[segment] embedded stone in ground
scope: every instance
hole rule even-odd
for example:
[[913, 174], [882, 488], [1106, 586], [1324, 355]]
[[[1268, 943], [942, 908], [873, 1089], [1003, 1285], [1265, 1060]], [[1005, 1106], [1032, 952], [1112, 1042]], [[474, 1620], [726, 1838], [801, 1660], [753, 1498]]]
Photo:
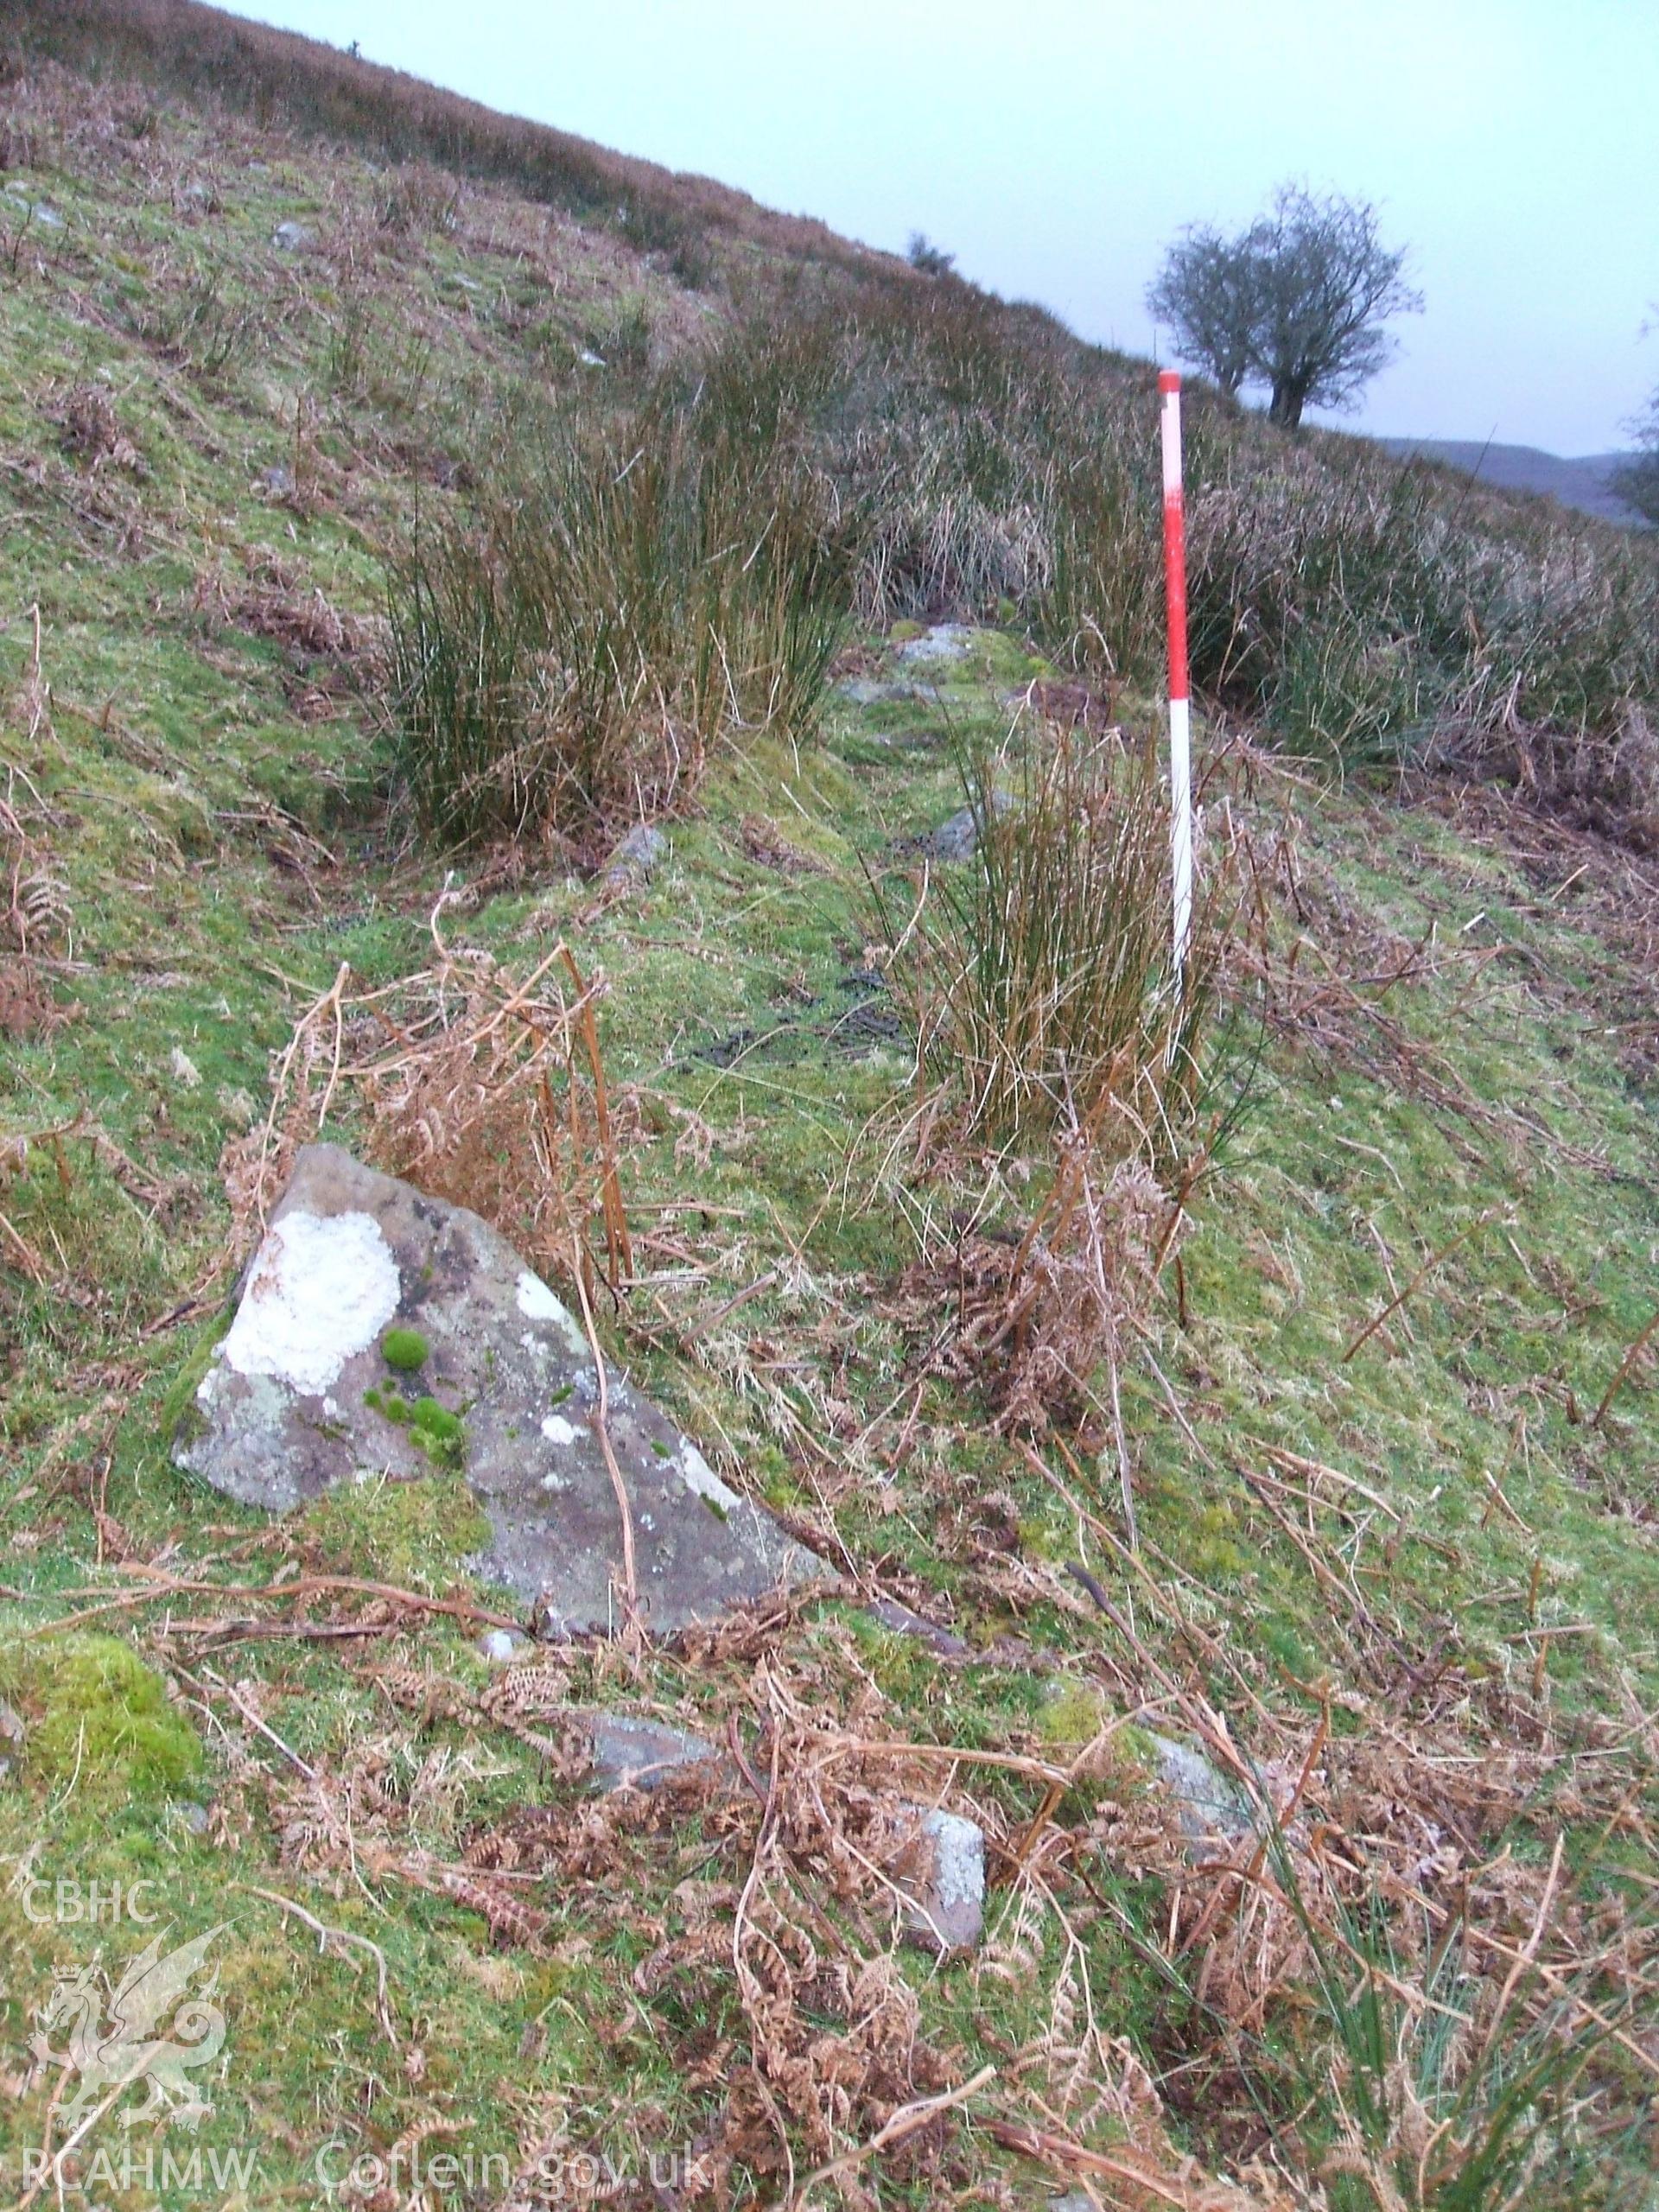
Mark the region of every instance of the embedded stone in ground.
[[[978, 847], [979, 821], [972, 807], [963, 807], [931, 831], [910, 842], [912, 849], [919, 850], [931, 859], [947, 862], [963, 862], [972, 858]], [[1012, 811], [1016, 803], [1012, 796], [997, 789], [990, 794], [991, 812], [1000, 817]]]
[[1182, 1834], [1194, 1845], [1218, 1840], [1230, 1844], [1249, 1834], [1255, 1824], [1243, 1792], [1204, 1755], [1190, 1745], [1148, 1729], [1145, 1734], [1157, 1753], [1160, 1782], [1175, 1797]]
[[932, 626], [916, 637], [906, 640], [896, 647], [897, 658], [912, 664], [963, 659], [972, 649], [977, 634], [971, 626], [944, 622]]
[[905, 1933], [911, 1942], [944, 1955], [976, 1946], [982, 1932], [985, 1894], [985, 1843], [982, 1830], [970, 1819], [935, 1808], [923, 1815], [916, 1838], [900, 1862], [896, 1879], [906, 1899], [904, 1910]]
[[670, 852], [669, 839], [652, 824], [643, 823], [636, 824], [619, 843], [603, 871], [604, 881], [615, 884], [648, 881]]
[[[621, 1622], [622, 1519], [598, 1423], [598, 1376], [585, 1328], [498, 1232], [474, 1214], [427, 1197], [328, 1144], [306, 1147], [241, 1287], [237, 1312], [173, 1443], [175, 1462], [244, 1503], [284, 1512], [343, 1482], [461, 1471], [490, 1522], [493, 1541], [478, 1569], [523, 1599], [541, 1633], [612, 1629]], [[779, 1584], [817, 1579], [828, 1571], [759, 1508], [722, 1482], [694, 1445], [613, 1366], [607, 1370], [608, 1438], [632, 1514], [640, 1608], [648, 1629], [664, 1633], [708, 1619]]]
[[720, 1781], [735, 1786], [729, 1763], [707, 1740], [646, 1717], [582, 1709], [572, 1716], [588, 1735], [594, 1783], [607, 1791], [628, 1787], [650, 1791], [674, 1774], [697, 1768], [710, 1768]]
[[868, 1609], [871, 1617], [890, 1632], [927, 1643], [939, 1657], [951, 1663], [959, 1663], [973, 1657], [971, 1647], [961, 1637], [918, 1614], [896, 1600], [882, 1597], [873, 1601]]

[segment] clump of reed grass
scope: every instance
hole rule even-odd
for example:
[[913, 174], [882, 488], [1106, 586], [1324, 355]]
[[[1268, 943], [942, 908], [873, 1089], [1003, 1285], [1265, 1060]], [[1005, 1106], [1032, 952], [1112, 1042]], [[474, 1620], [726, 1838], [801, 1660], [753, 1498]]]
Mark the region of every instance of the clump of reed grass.
[[1606, 2060], [1620, 2033], [1605, 2011], [1583, 1997], [1596, 1976], [1584, 1967], [1546, 1979], [1524, 1950], [1500, 1955], [1484, 1974], [1455, 1922], [1439, 1933], [1427, 1924], [1403, 1948], [1376, 1891], [1356, 1905], [1335, 1900], [1325, 1926], [1310, 1910], [1282, 1837], [1274, 1835], [1268, 1856], [1306, 1943], [1312, 2020], [1299, 2045], [1260, 2053], [1261, 2079], [1284, 2078], [1302, 2114], [1306, 2148], [1327, 2183], [1332, 2205], [1351, 2212], [1522, 2212], [1526, 2206], [1618, 2202], [1605, 2192]]
[[658, 395], [601, 431], [556, 426], [527, 470], [486, 485], [472, 514], [427, 517], [392, 566], [389, 592], [401, 777], [423, 831], [449, 842], [552, 831], [582, 838], [673, 804], [723, 733], [779, 723], [803, 734], [818, 710], [847, 617], [847, 588], [822, 486], [782, 443], [741, 440], [700, 406]]
[[976, 845], [966, 866], [926, 870], [908, 912], [880, 885], [874, 898], [895, 988], [908, 1004], [917, 1044], [917, 1148], [937, 1166], [972, 1158], [978, 1202], [945, 1233], [925, 1233], [921, 1255], [899, 1283], [899, 1313], [925, 1340], [925, 1370], [981, 1387], [999, 1433], [1121, 1427], [1116, 1378], [1123, 1327], [1146, 1304], [1185, 1232], [1187, 1201], [1219, 1131], [1195, 1129], [1211, 1072], [1208, 1037], [1225, 935], [1214, 897], [1199, 908], [1179, 976], [1173, 968], [1168, 888], [1168, 816], [1152, 758], [1126, 747], [1120, 734], [1074, 729], [1029, 747], [1003, 788], [1005, 762], [982, 747], [962, 746], [959, 762]]
[[1062, 1127], [1086, 1131], [1116, 1154], [1166, 1158], [1172, 1133], [1189, 1115], [1199, 1083], [1201, 1037], [1214, 1000], [1221, 937], [1213, 906], [1199, 911], [1179, 982], [1173, 972], [1168, 886], [1168, 815], [1154, 761], [1113, 731], [1100, 735], [1078, 728], [1027, 749], [1005, 789], [1006, 762], [982, 747], [963, 745], [957, 760], [975, 835], [975, 854], [965, 868], [931, 874], [908, 924], [883, 899], [896, 945], [896, 979], [912, 1007], [920, 1068], [938, 1091], [957, 1098], [959, 1135], [997, 1146]]

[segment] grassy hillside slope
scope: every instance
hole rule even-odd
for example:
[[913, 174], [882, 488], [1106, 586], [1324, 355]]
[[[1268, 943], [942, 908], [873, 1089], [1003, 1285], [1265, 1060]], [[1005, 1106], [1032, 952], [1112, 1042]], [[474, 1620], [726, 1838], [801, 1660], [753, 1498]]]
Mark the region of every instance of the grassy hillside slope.
[[[1202, 765], [1217, 1017], [1192, 1115], [1104, 1162], [1103, 1238], [1068, 1247], [1075, 1128], [979, 1135], [923, 1040], [941, 1011], [913, 951], [970, 874], [918, 853], [976, 772], [1021, 792], [1070, 745], [1133, 762], [1157, 735], [1148, 372], [1077, 348], [1057, 329], [699, 197], [672, 233], [487, 163], [319, 141], [352, 119], [185, 104], [180, 45], [153, 9], [96, 85], [38, 56], [90, 59], [109, 18], [42, 7], [6, 84], [0, 203], [0, 817], [10, 904], [0, 980], [0, 1414], [7, 1554], [0, 1692], [24, 1732], [0, 1805], [5, 2179], [29, 2202], [25, 2152], [66, 2144], [67, 2012], [37, 2028], [58, 1974], [124, 1965], [152, 1929], [42, 1913], [41, 1884], [148, 1881], [170, 1945], [210, 1934], [227, 2036], [198, 2130], [94, 2126], [69, 2152], [64, 2199], [84, 2205], [348, 2203], [1036, 2204], [1068, 2185], [1104, 2204], [1448, 2206], [1651, 2202], [1659, 1586], [1652, 1337], [1658, 1220], [1652, 563], [1616, 534], [1445, 504], [1433, 478], [1195, 410]], [[842, 1573], [837, 1591], [673, 1646], [562, 1646], [503, 1674], [475, 1642], [504, 1601], [471, 1576], [476, 1517], [459, 1478], [360, 1486], [271, 1523], [174, 1471], [166, 1446], [252, 1239], [261, 1163], [316, 1123], [491, 1210], [569, 1291], [571, 1224], [600, 1251], [584, 1147], [528, 1157], [512, 1117], [424, 1152], [358, 1068], [384, 1043], [368, 995], [424, 1023], [443, 994], [487, 1012], [562, 944], [603, 990], [598, 1025], [632, 1264], [597, 1311], [604, 1345]], [[659, 647], [600, 794], [458, 844], [423, 830], [413, 679], [394, 681], [411, 563], [453, 524], [459, 576], [539, 453], [591, 461], [644, 421], [745, 473], [767, 392], [782, 391], [763, 499], [811, 524], [804, 604], [834, 614], [836, 685], [792, 709], [715, 707]], [[944, 1962], [898, 1943], [893, 1890], [915, 1805], [969, 1811], [990, 1840], [986, 1940]], [[650, 1711], [733, 1749], [740, 1779], [597, 1801], [582, 1790], [568, 1715], [589, 1704]], [[1202, 1752], [1245, 1814], [1230, 1841], [1183, 1834], [1160, 1738]], [[665, 855], [647, 878], [594, 872], [669, 747]], [[512, 680], [484, 701], [504, 745], [563, 744], [563, 696]], [[924, 620], [966, 621], [958, 658], [906, 657]], [[1087, 475], [1078, 424], [1114, 432]]]

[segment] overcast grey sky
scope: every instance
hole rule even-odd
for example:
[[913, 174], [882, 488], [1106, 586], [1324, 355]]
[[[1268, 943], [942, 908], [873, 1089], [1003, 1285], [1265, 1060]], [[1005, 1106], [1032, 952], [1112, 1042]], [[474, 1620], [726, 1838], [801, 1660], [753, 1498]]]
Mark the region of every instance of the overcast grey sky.
[[1154, 340], [1141, 298], [1165, 243], [1185, 220], [1244, 221], [1286, 177], [1376, 199], [1389, 242], [1408, 242], [1427, 313], [1400, 321], [1401, 357], [1373, 385], [1354, 426], [1378, 432], [1487, 438], [1582, 454], [1626, 442], [1621, 425], [1659, 381], [1659, 335], [1640, 335], [1659, 289], [1659, 4], [1650, 0], [243, 0], [238, 11], [343, 45], [488, 102], [672, 167], [706, 173], [875, 245], [899, 249], [917, 227], [957, 253], [963, 273], [1007, 296], [1042, 300], [1083, 334], [1150, 353]]

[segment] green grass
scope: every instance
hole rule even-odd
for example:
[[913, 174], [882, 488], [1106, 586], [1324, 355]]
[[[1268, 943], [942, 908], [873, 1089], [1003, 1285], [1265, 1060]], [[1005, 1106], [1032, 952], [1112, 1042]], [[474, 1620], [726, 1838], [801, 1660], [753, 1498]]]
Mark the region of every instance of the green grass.
[[[369, 625], [416, 502], [513, 420], [525, 366], [640, 294], [672, 326], [683, 287], [613, 234], [573, 233], [565, 286], [526, 271], [517, 201], [464, 194], [453, 225], [386, 232], [356, 367], [340, 353], [347, 305], [327, 255], [289, 264], [267, 242], [290, 215], [379, 240], [385, 178], [244, 123], [165, 111], [153, 136], [111, 140], [98, 101], [54, 80], [29, 182], [67, 217], [49, 251], [18, 271], [0, 325], [0, 459], [16, 520], [0, 544], [0, 753], [31, 863], [62, 886], [37, 980], [57, 1012], [0, 1046], [1, 1681], [29, 1733], [21, 1776], [0, 1794], [0, 1855], [50, 1881], [154, 1882], [171, 1942], [227, 1924], [215, 1943], [228, 2057], [203, 2150], [253, 2148], [254, 2202], [311, 2188], [321, 2143], [381, 2154], [435, 2116], [478, 2158], [517, 2153], [568, 2119], [570, 2143], [620, 2158], [699, 2135], [748, 2061], [731, 1929], [756, 1832], [701, 1812], [597, 1834], [592, 1858], [522, 1886], [547, 1920], [534, 1944], [493, 1932], [477, 1900], [390, 1872], [379, 1853], [448, 1865], [531, 1808], [554, 1824], [578, 1817], [557, 1756], [437, 1693], [481, 1693], [475, 1624], [320, 1586], [302, 1606], [238, 1595], [308, 1577], [389, 1583], [427, 1599], [500, 1603], [470, 1579], [482, 1531], [441, 1447], [430, 1478], [339, 1490], [284, 1522], [240, 1510], [174, 1470], [169, 1432], [224, 1321], [233, 1225], [221, 1161], [264, 1122], [275, 1054], [342, 963], [364, 988], [410, 976], [431, 957], [428, 916], [454, 873], [443, 929], [524, 973], [561, 934], [609, 988], [600, 1012], [641, 1283], [600, 1319], [608, 1345], [735, 1483], [905, 1601], [947, 1617], [987, 1664], [954, 1665], [870, 1621], [850, 1596], [815, 1602], [755, 1650], [564, 1655], [570, 1702], [642, 1706], [752, 1751], [770, 1683], [801, 1713], [866, 1732], [1039, 1759], [1102, 1719], [1167, 1700], [1065, 1568], [1080, 1556], [1159, 1665], [1255, 1755], [1300, 1753], [1329, 1710], [1332, 1762], [1422, 1738], [1399, 1802], [1468, 1764], [1492, 1790], [1435, 1801], [1465, 1871], [1548, 1866], [1556, 1833], [1581, 1929], [1617, 1909], [1639, 1923], [1651, 1759], [1637, 1721], [1659, 1700], [1651, 1370], [1638, 1364], [1599, 1429], [1587, 1418], [1652, 1310], [1654, 1090], [1605, 1012], [1621, 955], [1573, 859], [1542, 888], [1511, 844], [1360, 775], [1344, 788], [1281, 785], [1266, 766], [1212, 788], [1211, 831], [1250, 838], [1273, 883], [1259, 951], [1271, 981], [1248, 1112], [1194, 1197], [1182, 1288], [1168, 1275], [1122, 1363], [1143, 1573], [1116, 1550], [1124, 1535], [1113, 1451], [1090, 1442], [1075, 1471], [993, 1433], [979, 1384], [917, 1370], [941, 1300], [919, 1319], [904, 1272], [954, 1205], [1020, 1219], [1047, 1172], [1044, 1141], [965, 1192], [893, 1134], [915, 1096], [903, 1023], [868, 1020], [868, 877], [960, 804], [952, 734], [982, 750], [1006, 737], [1009, 693], [1052, 669], [1007, 607], [938, 696], [855, 707], [832, 692], [816, 736], [780, 718], [714, 750], [670, 859], [625, 897], [522, 852], [502, 868], [404, 842], [372, 655], [311, 652], [247, 626], [247, 593], [286, 563], [298, 594]], [[1023, 2076], [1096, 2149], [1122, 2144], [1123, 2113], [1067, 2088], [1085, 1998], [1162, 2085], [1175, 2142], [1236, 2164], [1266, 2123], [1218, 2056], [1215, 1986], [1166, 1950], [1173, 1891], [1145, 1760], [1124, 1750], [1055, 1808], [1043, 1886], [994, 1891], [988, 1949], [961, 1965], [898, 1967], [922, 2039], [955, 2082], [1042, 2048]], [[57, 1968], [125, 1961], [149, 1929], [35, 1922], [0, 1883], [0, 1980], [14, 2072]], [[1258, 2024], [1278, 2056], [1244, 2070], [1287, 2126], [1296, 2084], [1326, 2082], [1340, 2025], [1310, 1967]], [[1598, 2075], [1592, 2181], [1609, 2202], [1640, 2183], [1648, 2087], [1633, 2064]], [[885, 1942], [881, 1894], [808, 1829], [795, 1891], [868, 1956]], [[96, 379], [144, 474], [66, 454], [54, 412], [65, 390]], [[960, 1801], [1014, 1850], [1041, 1787], [1002, 1770], [961, 1770]], [[239, 335], [223, 359], [145, 318], [188, 311], [209, 264]], [[927, 531], [887, 510], [894, 608], [926, 606]], [[952, 2140], [969, 2200], [1038, 2172], [976, 2132]], [[38, 2140], [55, 2068], [0, 2113], [8, 2178]], [[351, 1848], [321, 1844], [305, 1773], [350, 1782]], [[903, 2161], [864, 2171], [884, 2204], [936, 2202], [946, 2182]], [[858, 2103], [834, 2147], [866, 2139], [923, 2076]], [[385, 1385], [440, 1446], [410, 1345]], [[1427, 1260], [1464, 1240], [1350, 1359], [1344, 1354]], [[187, 217], [174, 189], [212, 167], [222, 211]], [[140, 1601], [138, 1567], [214, 1587]], [[1535, 1890], [1482, 1923], [1525, 1937]], [[50, 717], [30, 712], [31, 613]], [[988, 405], [993, 372], [971, 350], [956, 365]], [[322, 1940], [273, 1896], [363, 1942]], [[819, 2153], [797, 2113], [791, 2142], [803, 2172]]]

